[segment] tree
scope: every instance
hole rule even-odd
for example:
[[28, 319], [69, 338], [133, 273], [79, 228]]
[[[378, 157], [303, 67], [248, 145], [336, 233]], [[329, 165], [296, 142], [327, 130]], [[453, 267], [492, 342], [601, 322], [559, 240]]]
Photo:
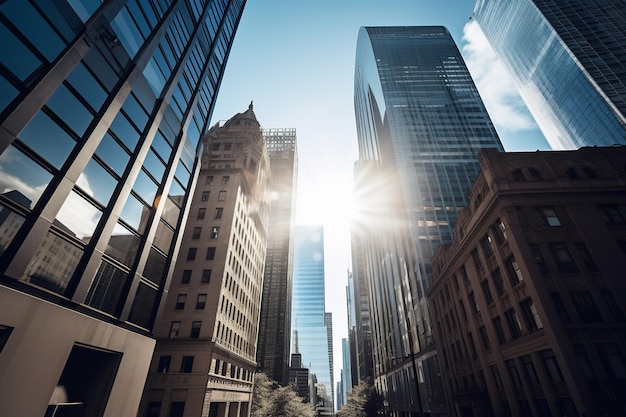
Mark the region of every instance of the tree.
[[373, 386], [361, 380], [358, 385], [348, 394], [348, 398], [346, 403], [337, 414], [338, 417], [376, 417], [382, 412], [383, 399]]
[[303, 403], [291, 386], [281, 387], [277, 382], [270, 379], [263, 373], [255, 373], [251, 410], [251, 417], [313, 417], [314, 413], [309, 404]]

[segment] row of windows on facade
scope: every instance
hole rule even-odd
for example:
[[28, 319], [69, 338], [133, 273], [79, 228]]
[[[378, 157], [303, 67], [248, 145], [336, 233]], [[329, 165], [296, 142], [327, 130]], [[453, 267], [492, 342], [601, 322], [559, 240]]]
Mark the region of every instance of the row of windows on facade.
[[[231, 378], [249, 382], [252, 381], [253, 373], [248, 370], [218, 359], [214, 359], [211, 370], [214, 375], [229, 376]], [[172, 355], [163, 355], [159, 357], [159, 361], [157, 365], [157, 373], [166, 373], [170, 372], [172, 360]], [[193, 372], [194, 356], [182, 356], [179, 371], [181, 373], [189, 373]]]
[[[210, 175], [205, 177], [205, 185], [210, 185], [214, 184], [214, 176]], [[230, 176], [224, 175], [226, 176], [222, 176], [221, 183], [222, 184], [228, 184], [230, 180]], [[208, 199], [208, 191], [206, 195], [207, 197], [205, 200], [203, 197], [202, 201], [207, 201]]]
[[[211, 151], [219, 151], [221, 147], [222, 151], [231, 151], [233, 148], [233, 143], [231, 142], [224, 142], [220, 143], [212, 143], [210, 147]], [[244, 143], [238, 141], [235, 145], [235, 149], [241, 150], [244, 146]]]
[[[607, 204], [596, 206], [604, 222], [609, 225], [626, 225], [626, 210], [624, 207], [617, 204]], [[563, 222], [566, 218], [565, 209], [554, 207], [537, 207], [535, 208], [539, 213], [542, 220], [542, 224], [546, 226], [553, 227], [562, 226]], [[530, 225], [527, 216], [529, 212], [523, 208], [517, 206], [515, 209], [520, 226], [525, 227], [529, 227]]]

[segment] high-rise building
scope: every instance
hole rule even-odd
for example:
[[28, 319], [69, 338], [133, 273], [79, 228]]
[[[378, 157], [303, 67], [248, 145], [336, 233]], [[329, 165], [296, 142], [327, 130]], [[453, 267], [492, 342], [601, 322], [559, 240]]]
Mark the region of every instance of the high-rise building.
[[626, 25], [626, 4], [620, 0], [522, 0], [518, 1], [492, 0], [477, 0], [473, 16], [511, 75], [523, 98], [549, 143], [553, 149], [574, 149], [584, 146], [609, 146], [615, 144], [626, 144]]
[[355, 192], [366, 205], [359, 223], [355, 225], [353, 235], [359, 242], [361, 260], [368, 285], [372, 331], [372, 347], [376, 387], [385, 396], [391, 415], [409, 413], [445, 415], [448, 406], [440, 376], [438, 359], [432, 336], [432, 326], [425, 296], [431, 276], [431, 256], [438, 245], [452, 240], [453, 228], [459, 209], [467, 203], [466, 194], [479, 171], [476, 155], [481, 148], [502, 148], [497, 135], [459, 51], [446, 27], [365, 27], [360, 29], [357, 46], [355, 77], [355, 106], [359, 153], [356, 177], [362, 188]]
[[339, 386], [341, 387], [341, 391], [337, 393], [337, 409], [339, 410], [342, 406], [346, 404], [348, 395], [352, 390], [352, 383], [350, 353], [350, 347], [348, 338], [342, 338], [342, 359], [341, 380]]
[[433, 257], [434, 281], [428, 293], [436, 328], [435, 337], [442, 353], [442, 371], [455, 403], [456, 416], [482, 417], [511, 415], [528, 416], [622, 416], [626, 407], [626, 345], [622, 334], [626, 324], [624, 270], [626, 263], [626, 147], [586, 147], [575, 151], [502, 153], [487, 149], [479, 154], [482, 170], [470, 192], [470, 201], [459, 217], [454, 241], [449, 245], [441, 246]]
[[164, 1], [150, 0], [29, 2], [9, 0], [0, 3], [1, 58], [0, 73], [0, 229], [0, 370], [0, 416], [80, 415], [99, 416], [134, 416], [138, 407], [155, 342], [151, 337], [155, 321], [165, 300], [190, 203], [189, 194], [200, 168], [198, 157], [200, 137], [206, 132], [225, 64], [245, 1]]
[[296, 226], [294, 236], [294, 259], [292, 313], [292, 339], [293, 351], [302, 355], [302, 366], [308, 368], [315, 381], [315, 386], [311, 386], [311, 391], [316, 393], [317, 399], [311, 395], [311, 401], [319, 415], [333, 415], [333, 404], [334, 384], [331, 364], [332, 360], [332, 329], [327, 326], [332, 320], [325, 311], [324, 239], [322, 226]]
[[291, 312], [293, 273], [293, 231], [295, 215], [295, 205], [297, 170], [296, 129], [262, 129], [270, 162], [271, 177], [269, 188], [269, 195], [271, 207], [265, 267], [257, 355], [258, 369], [264, 372], [272, 379], [283, 385], [288, 384], [291, 331]]
[[223, 125], [215, 124], [203, 138], [202, 166], [194, 191], [189, 215], [181, 245], [181, 254], [175, 268], [163, 313], [155, 330], [157, 343], [139, 412], [157, 416], [160, 410], [184, 409], [185, 415], [223, 417], [248, 413], [256, 364], [256, 354], [264, 264], [268, 230], [269, 204], [266, 198], [269, 173], [269, 162], [262, 134], [251, 104], [247, 111], [234, 116]]

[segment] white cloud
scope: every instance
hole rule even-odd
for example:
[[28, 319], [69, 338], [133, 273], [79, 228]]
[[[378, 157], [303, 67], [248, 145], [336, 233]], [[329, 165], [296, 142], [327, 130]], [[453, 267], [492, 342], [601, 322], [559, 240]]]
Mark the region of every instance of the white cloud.
[[536, 128], [536, 124], [529, 113], [504, 67], [497, 57], [479, 26], [475, 21], [471, 21], [464, 26], [463, 33], [463, 39], [466, 43], [463, 47], [464, 57], [467, 66], [475, 82], [494, 124], [498, 128], [513, 132], [523, 130], [528, 130]]

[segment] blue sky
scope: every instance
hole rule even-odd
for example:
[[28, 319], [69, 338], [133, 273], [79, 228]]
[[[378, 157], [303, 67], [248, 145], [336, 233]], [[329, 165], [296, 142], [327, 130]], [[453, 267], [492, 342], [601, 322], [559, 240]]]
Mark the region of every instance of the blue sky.
[[507, 151], [547, 149], [546, 143], [478, 28], [470, 19], [474, 5], [474, 0], [317, 0], [248, 0], [231, 52], [213, 116], [212, 124], [246, 110], [250, 102], [254, 101], [254, 112], [264, 128], [296, 128], [298, 140], [299, 174], [296, 223], [301, 224], [324, 224], [325, 232], [326, 310], [333, 313], [335, 382], [341, 369], [341, 338], [347, 336], [345, 289], [350, 261], [348, 226], [353, 162], [358, 158], [353, 102], [354, 63], [358, 30], [362, 26], [442, 25], [447, 27], [460, 48]]

